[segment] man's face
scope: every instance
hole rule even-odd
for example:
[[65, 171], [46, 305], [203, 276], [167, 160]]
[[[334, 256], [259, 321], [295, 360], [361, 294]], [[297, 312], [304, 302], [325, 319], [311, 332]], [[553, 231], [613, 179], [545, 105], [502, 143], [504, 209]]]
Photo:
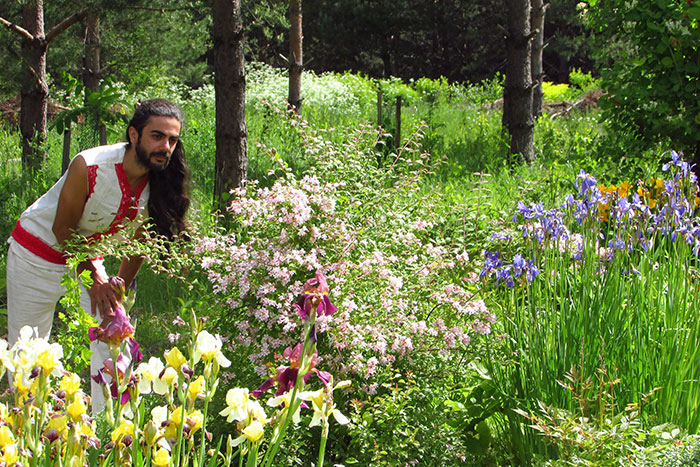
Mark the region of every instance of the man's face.
[[143, 166], [152, 171], [161, 171], [165, 169], [169, 163], [171, 155], [179, 140], [179, 135], [181, 127], [180, 122], [175, 118], [167, 117], [151, 116], [139, 135], [135, 130], [132, 134], [137, 136], [137, 140], [134, 146], [138, 161]]

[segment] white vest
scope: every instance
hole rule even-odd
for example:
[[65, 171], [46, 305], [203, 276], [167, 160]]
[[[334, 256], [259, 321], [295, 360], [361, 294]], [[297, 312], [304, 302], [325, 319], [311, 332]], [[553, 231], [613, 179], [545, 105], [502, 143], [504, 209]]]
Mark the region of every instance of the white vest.
[[[87, 165], [88, 181], [88, 195], [81, 218], [75, 228], [76, 234], [92, 239], [116, 233], [124, 224], [137, 218], [144, 219], [148, 216], [147, 207], [150, 190], [147, 175], [132, 195], [127, 178], [123, 169], [123, 161], [127, 143], [96, 147], [79, 153], [76, 157], [83, 157]], [[12, 234], [13, 239], [35, 254], [53, 263], [65, 264], [65, 257], [52, 230], [56, 214], [59, 196], [66, 178], [65, 172], [54, 186], [22, 213]]]

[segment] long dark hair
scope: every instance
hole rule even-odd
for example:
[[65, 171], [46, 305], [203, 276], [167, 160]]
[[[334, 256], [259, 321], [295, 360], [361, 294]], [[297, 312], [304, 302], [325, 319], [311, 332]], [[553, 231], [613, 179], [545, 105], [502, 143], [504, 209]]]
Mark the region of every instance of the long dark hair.
[[[185, 216], [190, 204], [189, 190], [190, 174], [185, 158], [184, 146], [182, 140], [178, 140], [177, 144], [172, 153], [169, 164], [163, 171], [150, 171], [149, 177], [150, 193], [148, 204], [148, 209], [154, 232], [171, 240], [186, 229]], [[167, 117], [176, 118], [182, 126], [182, 115], [180, 109], [169, 101], [162, 99], [153, 99], [140, 102], [136, 107], [134, 114], [128, 126], [126, 133], [127, 147], [131, 146], [128, 132], [128, 127], [136, 128], [140, 139], [143, 129], [151, 116]]]

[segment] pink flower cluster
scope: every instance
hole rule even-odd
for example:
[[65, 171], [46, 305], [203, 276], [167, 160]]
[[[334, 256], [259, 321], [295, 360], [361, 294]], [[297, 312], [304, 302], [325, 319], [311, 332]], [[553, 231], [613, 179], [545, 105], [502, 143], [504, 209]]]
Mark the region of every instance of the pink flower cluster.
[[393, 224], [396, 228], [374, 229], [355, 214], [360, 202], [349, 198], [342, 184], [323, 183], [317, 176], [307, 176], [302, 179], [284, 178], [270, 187], [262, 188], [252, 181], [245, 189], [235, 190], [230, 209], [238, 221], [238, 228], [232, 233], [200, 239], [195, 249], [215, 291], [231, 309], [230, 350], [245, 354], [262, 375], [278, 361], [283, 349], [293, 344], [300, 324], [293, 304], [303, 291], [303, 282], [313, 270], [322, 270], [331, 285], [332, 301], [339, 306], [336, 314], [317, 317], [317, 331], [325, 332], [319, 345], [326, 348], [324, 366], [330, 370], [351, 372], [371, 379], [400, 358], [410, 362], [413, 354], [432, 351], [448, 355], [453, 351], [470, 345], [473, 339], [488, 334], [495, 317], [470, 290], [474, 281], [474, 267], [464, 251], [429, 241], [433, 221], [416, 218], [400, 222], [384, 213], [381, 225]]

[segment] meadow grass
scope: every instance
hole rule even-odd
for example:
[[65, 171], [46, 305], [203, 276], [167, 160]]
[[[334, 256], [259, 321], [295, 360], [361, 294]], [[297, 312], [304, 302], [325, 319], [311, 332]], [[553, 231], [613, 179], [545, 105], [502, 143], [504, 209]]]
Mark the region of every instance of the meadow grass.
[[[555, 250], [520, 240], [497, 243], [510, 258], [517, 252], [537, 261], [541, 276], [513, 289], [488, 283], [478, 286], [477, 298], [485, 298], [499, 319], [493, 328], [506, 337], [479, 342], [460, 358], [443, 357], [434, 349], [423, 349], [417, 365], [401, 360], [379, 380], [379, 395], [355, 407], [356, 427], [372, 418], [403, 427], [408, 435], [400, 439], [376, 424], [368, 423], [365, 432], [341, 430], [329, 443], [339, 452], [358, 448], [366, 457], [351, 453], [359, 463], [400, 449], [405, 463], [429, 455], [456, 462], [528, 462], [538, 452], [554, 457], [515, 409], [534, 411], [539, 401], [567, 410], [599, 415], [628, 404], [640, 404], [645, 423], [672, 422], [694, 433], [698, 427], [697, 369], [684, 363], [698, 360], [694, 345], [700, 332], [694, 315], [696, 260], [689, 247], [660, 236], [648, 252], [615, 256], [602, 273], [599, 257], [587, 249], [585, 261], [577, 262]], [[354, 75], [304, 75], [303, 124], [289, 118], [285, 106], [285, 72], [256, 64], [248, 76], [247, 108], [249, 177], [265, 189], [280, 181], [280, 160], [294, 178], [316, 173], [326, 182], [346, 184], [338, 215], [350, 220], [364, 245], [360, 252], [409, 255], [393, 242], [402, 222], [430, 221], [432, 227], [419, 235], [431, 247], [466, 250], [475, 264], [482, 264], [482, 251], [492, 247], [491, 235], [510, 228], [517, 202], [558, 206], [566, 194], [576, 190], [576, 176], [582, 168], [605, 184], [648, 179], [659, 172], [663, 148], [640, 149], [623, 135], [609, 134], [595, 111], [554, 117], [544, 114], [536, 124], [537, 161], [531, 165], [510, 164], [498, 110], [489, 105], [500, 95], [500, 79], [464, 87], [437, 80], [419, 80], [411, 84], [393, 80], [375, 81]], [[195, 307], [219, 326], [241, 311], [228, 309], [218, 301], [206, 271], [192, 265], [167, 272], [144, 267], [139, 276], [137, 339], [156, 354], [170, 345], [169, 334], [178, 332], [171, 321], [188, 306]], [[161, 95], [168, 89], [179, 89], [173, 99], [184, 108], [183, 136], [193, 177], [193, 209], [189, 217], [199, 236], [222, 234], [224, 226], [212, 212], [215, 149], [213, 88], [186, 90], [164, 83], [151, 92]], [[62, 139], [53, 132], [48, 139], [49, 157], [41, 173], [29, 181], [21, 168], [17, 130], [3, 125], [0, 129], [0, 182], [2, 201], [0, 235], [6, 239], [19, 213], [59, 177]], [[452, 427], [450, 415], [444, 415], [445, 424], [431, 422], [448, 398], [481, 380], [465, 363], [472, 361], [486, 362], [504, 415], [483, 412], [481, 421]], [[612, 385], [609, 398], [597, 400], [593, 389], [578, 398], [560, 384], [568, 375], [583, 387], [590, 381]], [[392, 102], [400, 94], [405, 104], [402, 120], [405, 148], [394, 148]], [[585, 236], [585, 245], [596, 245], [599, 230], [613, 236], [601, 223], [578, 226], [569, 218], [570, 227]], [[412, 308], [427, 299], [436, 282], [413, 282]], [[376, 90], [382, 89], [385, 107], [382, 132], [375, 138], [370, 130], [376, 126]], [[450, 323], [449, 307], [415, 312], [428, 322], [440, 318]], [[356, 285], [370, 295], [386, 277], [377, 276], [373, 287], [358, 276]], [[433, 429], [454, 444], [454, 451], [445, 452], [441, 440], [428, 440]], [[244, 359], [238, 369], [243, 379], [256, 381], [250, 365]], [[467, 441], [481, 437], [483, 451], [472, 455]], [[490, 425], [492, 439], [473, 430]], [[415, 178], [415, 187], [406, 188], [400, 180]], [[378, 295], [370, 301], [378, 310], [383, 306]], [[375, 433], [386, 446], [373, 445]], [[224, 432], [227, 428], [214, 422], [212, 428]], [[419, 177], [414, 170], [420, 160], [423, 165]], [[111, 138], [117, 140], [122, 130], [114, 129]], [[290, 458], [304, 454], [291, 449]], [[453, 277], [457, 284], [467, 275]]]
[[[628, 191], [613, 190], [606, 203], [591, 202], [581, 187], [582, 201], [571, 200], [553, 205], [520, 204], [517, 213], [518, 221], [506, 224], [502, 232], [494, 237], [493, 251], [499, 251], [495, 267], [487, 261], [482, 274], [495, 278], [500, 287], [491, 290], [493, 303], [501, 308], [499, 327], [504, 336], [495, 345], [488, 367], [503, 396], [513, 446], [521, 447], [521, 462], [527, 462], [533, 452], [547, 453], [539, 434], [527, 428], [527, 418], [513, 414], [522, 410], [539, 413], [540, 404], [567, 410], [575, 417], [586, 417], [601, 427], [628, 411], [639, 413], [647, 427], [670, 422], [693, 433], [698, 431], [698, 402], [700, 374], [694, 362], [699, 355], [695, 344], [700, 337], [697, 315], [697, 249], [693, 233], [698, 219], [693, 215], [697, 188], [693, 186], [687, 197], [680, 193], [686, 180], [669, 173], [658, 203], [646, 193], [644, 199], [657, 210], [653, 211], [637, 197], [633, 209], [627, 201]], [[525, 275], [535, 270], [521, 258], [532, 259], [537, 274]], [[597, 186], [592, 186], [593, 199], [601, 194]], [[594, 180], [588, 176], [579, 175], [579, 180]], [[676, 201], [685, 206], [670, 209]]]

